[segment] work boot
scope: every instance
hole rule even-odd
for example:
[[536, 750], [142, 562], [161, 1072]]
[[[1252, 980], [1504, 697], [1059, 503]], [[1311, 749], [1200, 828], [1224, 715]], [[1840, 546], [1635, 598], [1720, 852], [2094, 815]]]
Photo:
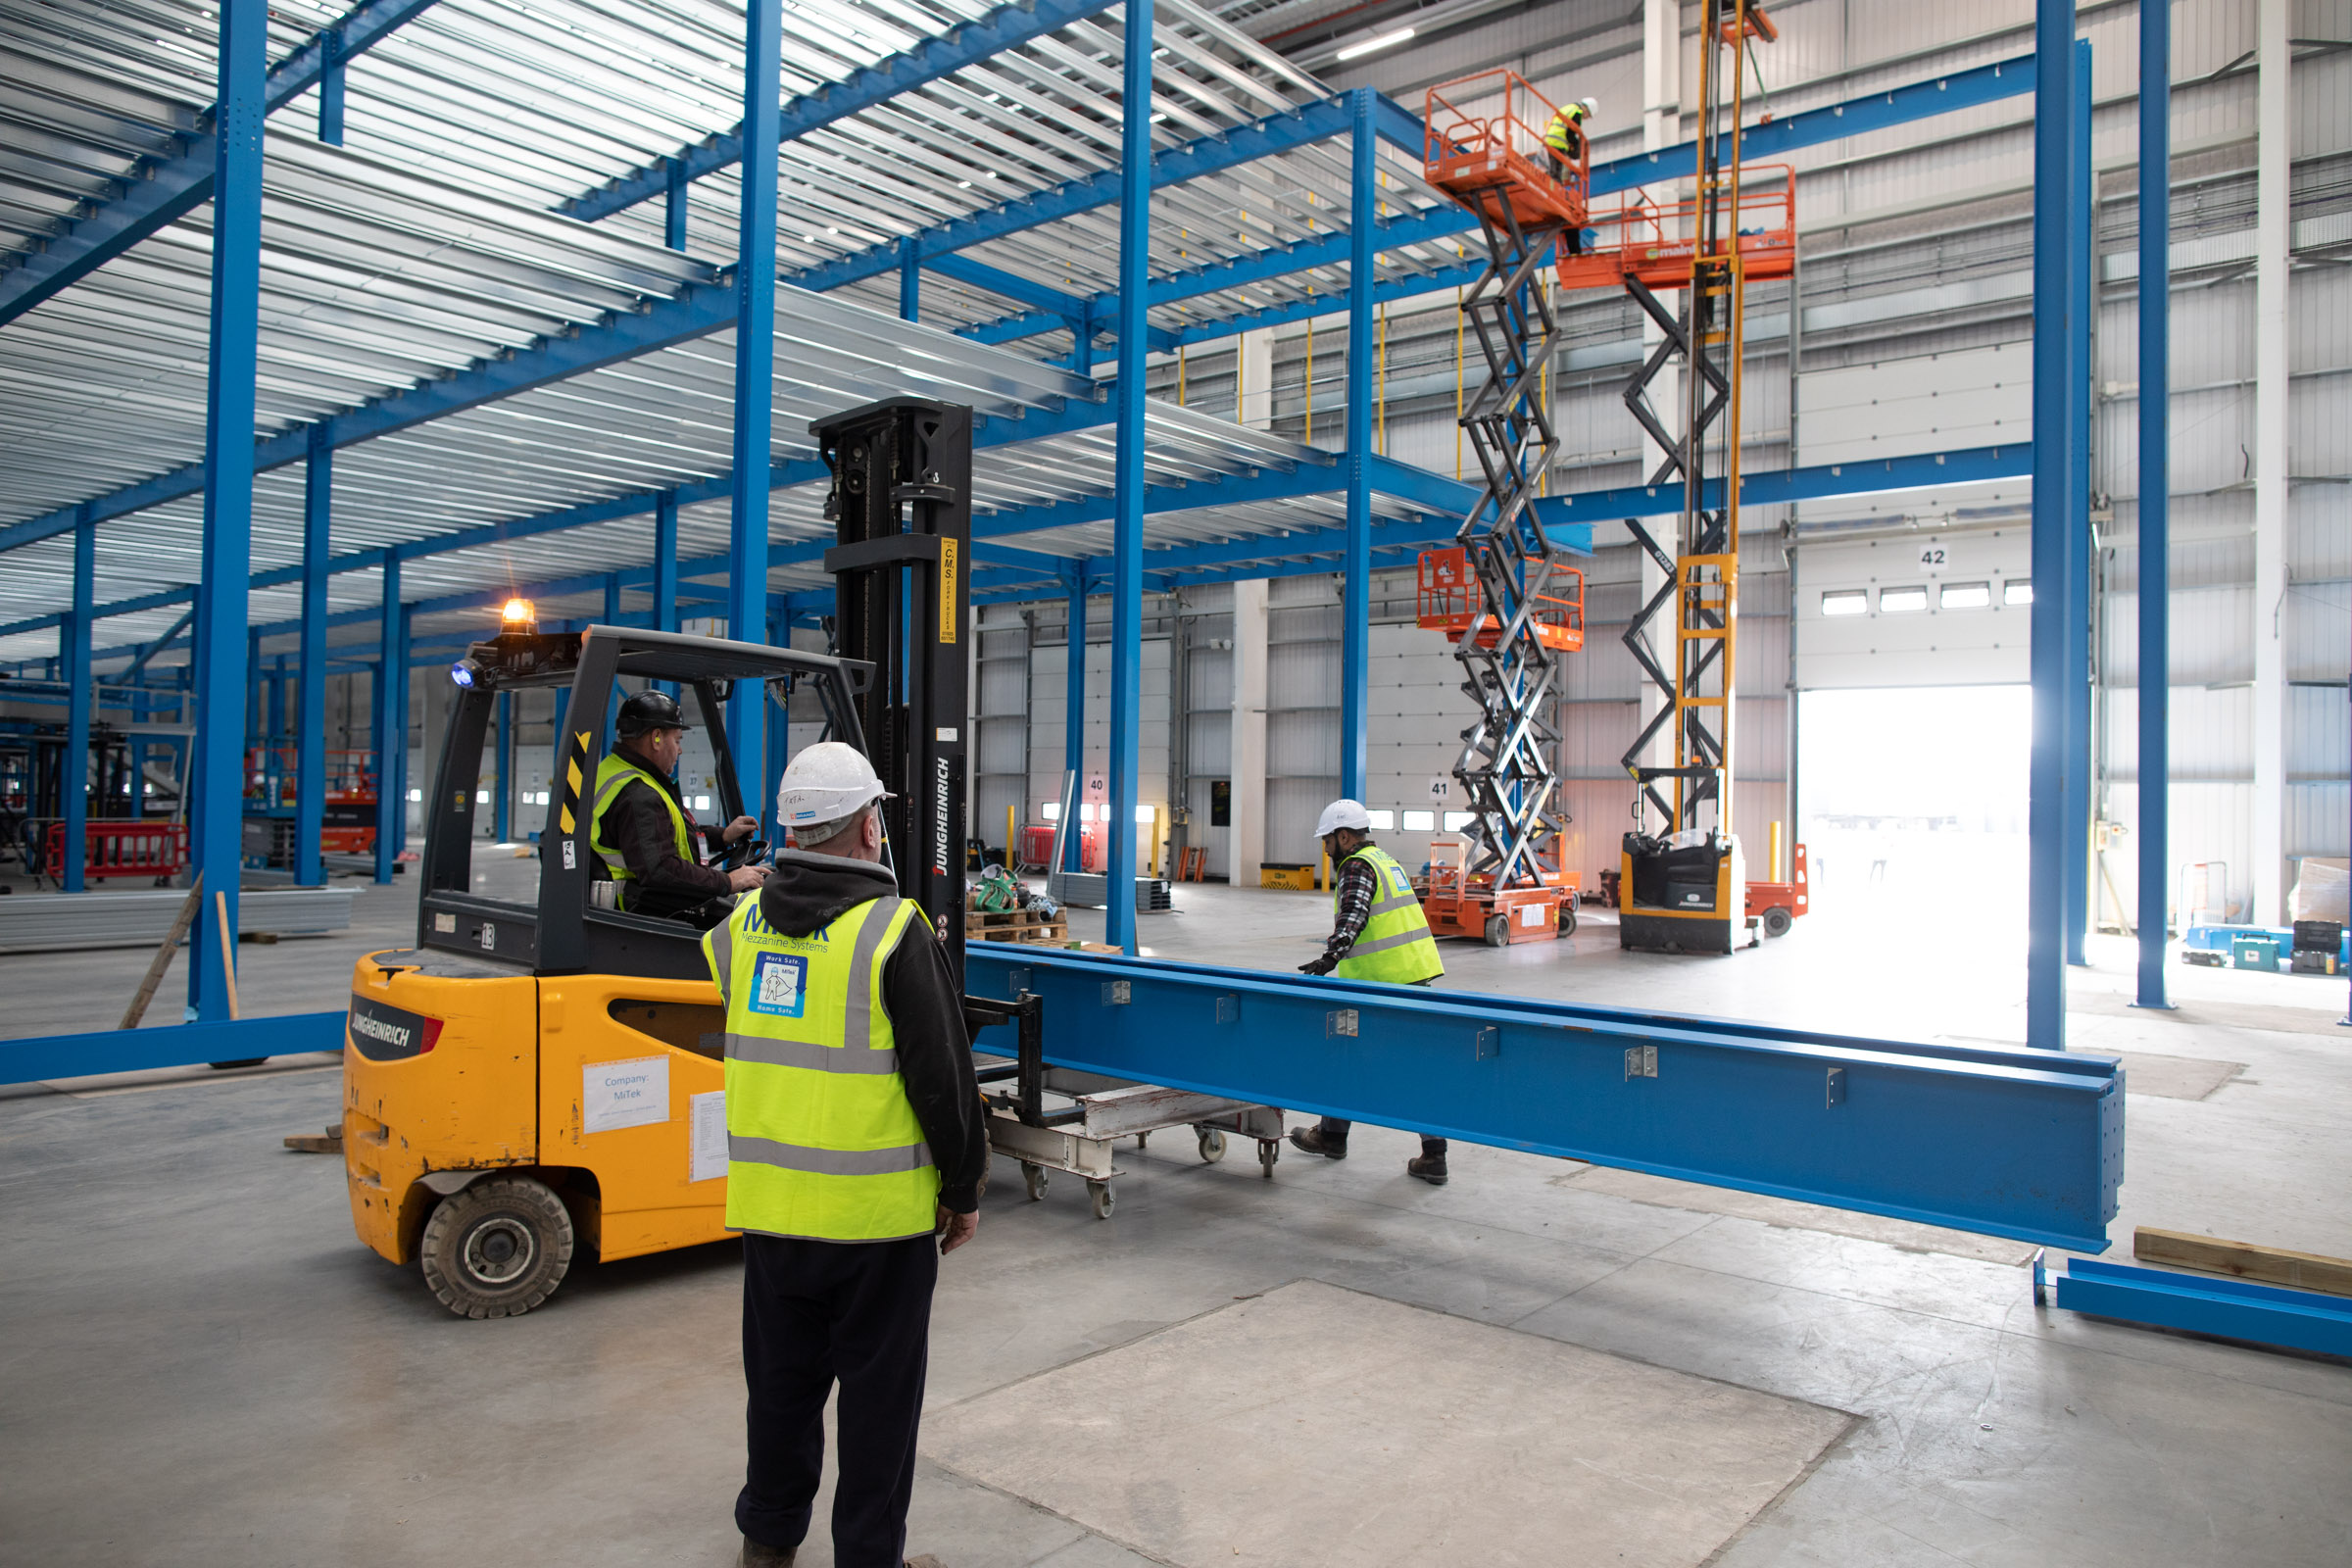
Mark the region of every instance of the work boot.
[[1288, 1135], [1293, 1146], [1307, 1153], [1321, 1155], [1335, 1160], [1347, 1158], [1347, 1145], [1344, 1139], [1328, 1139], [1319, 1126], [1293, 1128]]
[[797, 1556], [797, 1547], [777, 1548], [745, 1537], [738, 1559], [738, 1568], [791, 1568]]
[[1408, 1174], [1436, 1186], [1445, 1186], [1448, 1179], [1446, 1155], [1441, 1154], [1417, 1156], [1408, 1159], [1406, 1166]]

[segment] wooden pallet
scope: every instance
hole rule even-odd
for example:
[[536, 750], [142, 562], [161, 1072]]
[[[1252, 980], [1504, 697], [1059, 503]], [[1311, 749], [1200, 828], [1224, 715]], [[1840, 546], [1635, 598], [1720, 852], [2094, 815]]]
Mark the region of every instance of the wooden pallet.
[[1018, 924], [967, 925], [966, 939], [983, 941], [1039, 944], [1058, 944], [1068, 941], [1067, 921], [1057, 918], [1051, 920], [1034, 920]]

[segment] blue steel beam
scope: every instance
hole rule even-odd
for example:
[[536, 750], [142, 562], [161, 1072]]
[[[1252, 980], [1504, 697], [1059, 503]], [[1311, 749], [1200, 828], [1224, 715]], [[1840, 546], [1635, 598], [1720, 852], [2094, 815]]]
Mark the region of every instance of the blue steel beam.
[[[122, 193], [0, 275], [0, 326], [13, 319], [212, 198], [220, 150], [216, 135], [194, 137], [178, 156], [145, 164], [125, 177]], [[339, 78], [341, 64], [368, 49], [430, 6], [434, 0], [369, 0], [299, 47], [268, 74], [262, 113], [272, 113], [332, 74]]]
[[384, 563], [380, 605], [375, 616], [379, 624], [378, 658], [370, 694], [378, 803], [378, 817], [374, 845], [374, 881], [381, 886], [391, 883], [397, 859], [397, 846], [392, 824], [405, 817], [405, 802], [399, 789], [400, 761], [406, 759], [408, 720], [405, 682], [397, 673], [403, 662], [400, 564], [396, 559]]
[[1109, 756], [1105, 942], [1132, 955], [1136, 950], [1135, 873], [1139, 862], [1136, 804], [1139, 796], [1143, 592], [1142, 562], [1149, 462], [1145, 367], [1151, 265], [1151, 193], [1154, 180], [1152, 133], [1153, 5], [1131, 1], [1124, 7], [1121, 162], [1118, 170], [1119, 226], [1118, 273], [1122, 303], [1116, 315], [1118, 363], [1114, 393], [1116, 411], [1108, 752]]
[[2171, 0], [2154, 0], [2140, 8], [2138, 244], [2137, 564], [2138, 671], [2137, 760], [2137, 1006], [2169, 1008], [2165, 964], [2171, 885], [2169, 818], [2169, 364]]
[[[772, 457], [780, 71], [783, 27], [781, 0], [746, 0], [746, 49], [736, 280], [738, 285], [732, 448], [735, 482], [731, 496], [728, 634], [747, 641], [765, 631], [770, 481]], [[727, 702], [727, 739], [738, 778], [758, 779], [764, 753], [765, 691], [760, 682], [738, 681]]]
[[2067, 560], [2064, 598], [2054, 601], [2065, 616], [2066, 640], [2064, 766], [2066, 961], [2073, 966], [2087, 965], [2085, 943], [2090, 919], [2091, 723], [2090, 618], [2091, 594], [2090, 511], [2091, 336], [2094, 308], [2093, 232], [2095, 214], [2091, 161], [2091, 44], [2079, 38], [2074, 45], [2074, 129], [2069, 154], [2071, 218], [2067, 239], [2069, 283], [2066, 381], [2069, 430], [2066, 527]]
[[2083, 1314], [2333, 1356], [2352, 1356], [2352, 1301], [2340, 1297], [2222, 1278], [2189, 1275], [2074, 1257], [2055, 1281], [2057, 1306]]
[[342, 1050], [345, 1044], [346, 1013], [336, 1011], [32, 1038], [0, 1042], [0, 1083], [27, 1083], [95, 1074], [136, 1071]]
[[[1050, 1064], [1442, 1136], [2092, 1252], [2104, 1250], [2122, 1178], [2125, 1080], [2115, 1058], [1872, 1040], [1649, 1012], [1056, 952], [974, 944], [965, 957], [973, 995], [1009, 1000], [1022, 987], [1044, 998], [1045, 1054]], [[983, 1033], [979, 1050], [1009, 1049]]]
[[[2034, 472], [2034, 446], [2019, 444], [1863, 462], [1812, 466], [1793, 469], [1742, 473], [1740, 495], [1743, 507], [1936, 488], [2025, 476]], [[1679, 514], [1683, 506], [1680, 486], [1630, 486], [1540, 499], [1535, 506], [1545, 525]], [[1708, 481], [1703, 507], [1722, 506], [1720, 479]]]
[[197, 919], [189, 953], [188, 995], [191, 1021], [216, 1022], [229, 1017], [228, 969], [233, 963], [242, 855], [243, 744], [258, 365], [268, 0], [224, 0], [220, 8], [217, 164], [214, 191], [204, 504], [196, 666], [198, 727], [192, 769], [191, 858], [222, 917]]
[[[775, 111], [779, 141], [793, 140], [1109, 8], [1118, 0], [1032, 0], [1026, 4], [1009, 4], [832, 83], [798, 96]], [[713, 135], [562, 204], [557, 210], [581, 220], [597, 220], [666, 193], [673, 167], [690, 181], [740, 164], [746, 146], [741, 122], [732, 131]]]
[[2033, 1047], [2062, 1052], [2065, 1042], [2065, 764], [2066, 580], [2071, 430], [2066, 378], [2073, 297], [2069, 252], [2074, 228], [2072, 172], [2075, 7], [2072, 0], [2036, 0], [2036, 88], [2034, 166], [2037, 198], [2033, 213], [2034, 338], [2032, 573], [2037, 600], [2030, 630], [2033, 702], [2029, 802], [2028, 1041]]

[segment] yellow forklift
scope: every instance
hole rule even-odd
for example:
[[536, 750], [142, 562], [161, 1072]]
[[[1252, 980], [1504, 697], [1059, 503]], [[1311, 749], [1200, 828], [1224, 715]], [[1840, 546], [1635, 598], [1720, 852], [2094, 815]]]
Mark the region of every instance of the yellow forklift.
[[[710, 741], [720, 820], [767, 814], [765, 800], [747, 800], [729, 756], [725, 704], [746, 681], [765, 689], [767, 724], [784, 725], [794, 692], [822, 713], [826, 736], [864, 748], [899, 796], [883, 808], [903, 895], [922, 905], [961, 976], [965, 652], [959, 641], [968, 607], [970, 413], [959, 407], [900, 398], [813, 424], [834, 475], [840, 658], [750, 643], [598, 625], [582, 633], [541, 634], [518, 603], [502, 630], [452, 667], [460, 691], [428, 804], [416, 947], [365, 956], [354, 968], [344, 1073], [343, 1147], [358, 1236], [394, 1264], [417, 1263], [434, 1294], [458, 1314], [485, 1319], [528, 1312], [556, 1290], [580, 1248], [608, 1261], [724, 1238], [723, 1009], [700, 949], [703, 923], [612, 908], [591, 844], [594, 780], [616, 692], [656, 681], [674, 683]], [[500, 899], [475, 890], [473, 813], [486, 735], [500, 693], [568, 687], [533, 900]], [[966, 1010], [1019, 1020], [1024, 1057], [1038, 1053], [1037, 1008], [972, 1000]], [[731, 868], [765, 850], [746, 840], [724, 858]]]

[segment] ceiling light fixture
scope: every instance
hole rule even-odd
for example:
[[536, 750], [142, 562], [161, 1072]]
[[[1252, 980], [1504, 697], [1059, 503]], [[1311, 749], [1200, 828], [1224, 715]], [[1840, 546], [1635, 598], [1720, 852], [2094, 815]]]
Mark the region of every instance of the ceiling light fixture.
[[1358, 58], [1411, 39], [1414, 35], [1415, 29], [1409, 25], [1396, 31], [1340, 49], [1335, 56], [1336, 60], [1343, 62]]

